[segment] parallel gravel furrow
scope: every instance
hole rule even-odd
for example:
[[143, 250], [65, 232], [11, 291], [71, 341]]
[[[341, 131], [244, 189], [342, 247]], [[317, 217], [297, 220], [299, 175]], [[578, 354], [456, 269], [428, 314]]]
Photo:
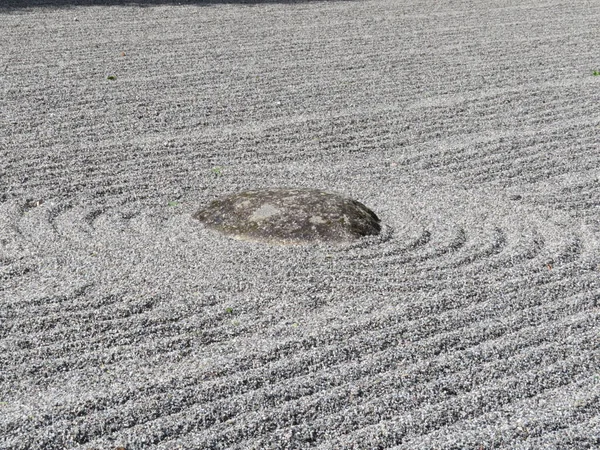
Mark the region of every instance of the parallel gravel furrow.
[[[408, 0], [324, 1], [166, 1], [10, 0], [0, 5], [0, 424], [0, 450], [77, 450], [320, 449], [590, 449], [600, 447], [600, 149], [598, 38], [600, 4], [594, 0], [576, 2]], [[232, 240], [203, 227], [192, 215], [211, 200], [239, 190], [272, 187], [320, 188], [352, 197], [374, 210], [381, 220], [382, 233], [350, 244], [278, 247]]]

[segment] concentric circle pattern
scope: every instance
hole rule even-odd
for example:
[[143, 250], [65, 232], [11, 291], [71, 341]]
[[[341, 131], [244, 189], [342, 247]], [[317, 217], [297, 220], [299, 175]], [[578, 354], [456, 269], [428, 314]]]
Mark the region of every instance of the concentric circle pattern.
[[[186, 449], [600, 449], [600, 87], [598, 41], [600, 6], [597, 2], [448, 1], [200, 2], [165, 3], [40, 1], [0, 6], [0, 76], [2, 88], [0, 123], [0, 449], [92, 449], [163, 450]], [[232, 192], [282, 186], [340, 192], [372, 208], [381, 220], [381, 233], [348, 244], [281, 247], [233, 240], [202, 227], [191, 215], [212, 200]]]

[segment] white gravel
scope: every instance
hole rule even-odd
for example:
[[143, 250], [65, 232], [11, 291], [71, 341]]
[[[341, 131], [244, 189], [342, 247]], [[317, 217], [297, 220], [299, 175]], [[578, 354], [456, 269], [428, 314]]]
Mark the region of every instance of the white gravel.
[[[51, 1], [1, 2], [0, 11], [0, 448], [15, 450], [94, 449], [161, 450], [190, 449], [600, 449], [600, 100], [599, 1], [456, 0], [161, 3]], [[385, 227], [381, 236], [345, 246], [278, 247], [235, 241], [203, 228], [191, 215], [215, 197], [245, 189], [283, 186], [319, 188], [351, 196], [375, 211]]]

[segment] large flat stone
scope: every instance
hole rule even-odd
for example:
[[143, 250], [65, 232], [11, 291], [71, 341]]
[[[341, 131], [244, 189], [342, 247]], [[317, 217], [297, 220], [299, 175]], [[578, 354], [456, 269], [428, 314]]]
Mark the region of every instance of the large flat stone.
[[207, 226], [235, 239], [281, 244], [302, 244], [316, 242], [347, 243], [368, 235], [376, 235], [381, 231], [380, 221], [376, 214], [360, 202], [337, 194], [315, 189], [279, 189], [250, 190], [234, 194], [212, 201], [207, 207], [196, 212], [193, 217], [199, 220]]

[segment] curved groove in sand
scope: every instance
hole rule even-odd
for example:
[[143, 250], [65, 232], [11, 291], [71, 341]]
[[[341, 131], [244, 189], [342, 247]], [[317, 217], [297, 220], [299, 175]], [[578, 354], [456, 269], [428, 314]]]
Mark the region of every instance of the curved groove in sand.
[[[240, 4], [124, 6], [0, 9], [0, 37], [10, 51], [3, 56], [4, 105], [0, 131], [0, 444], [12, 450], [44, 448], [117, 448], [159, 450], [210, 448], [395, 448], [399, 449], [474, 448], [491, 441], [497, 448], [591, 446], [598, 422], [598, 379], [589, 372], [599, 366], [597, 332], [600, 327], [600, 193], [598, 140], [596, 34], [600, 9], [592, 3], [469, 1], [469, 8], [457, 9], [456, 2], [369, 2], [258, 2], [250, 8]], [[191, 216], [208, 201], [232, 192], [281, 186], [330, 190], [364, 202], [382, 219], [382, 233], [342, 246], [274, 247], [235, 241], [204, 230]]]

